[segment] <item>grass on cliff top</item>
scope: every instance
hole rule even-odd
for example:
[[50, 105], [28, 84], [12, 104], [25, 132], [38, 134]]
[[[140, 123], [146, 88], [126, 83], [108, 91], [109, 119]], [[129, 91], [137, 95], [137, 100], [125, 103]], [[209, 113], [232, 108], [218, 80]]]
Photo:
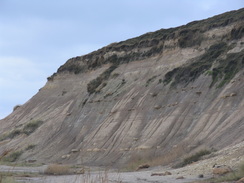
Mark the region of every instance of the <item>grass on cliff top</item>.
[[[113, 43], [109, 45], [91, 53], [80, 57], [75, 57], [70, 59], [63, 65], [58, 69], [58, 73], [67, 71], [73, 73], [78, 74], [86, 71], [89, 69], [95, 69], [106, 63], [121, 64], [126, 63], [137, 60], [150, 57], [162, 52], [164, 48], [164, 41], [172, 39], [178, 39], [178, 46], [184, 48], [193, 46], [200, 45], [203, 39], [203, 32], [214, 28], [226, 26], [230, 24], [244, 19], [244, 8], [236, 11], [232, 11], [203, 20], [199, 21], [195, 21], [179, 27], [166, 29], [162, 29], [154, 32], [150, 32], [137, 37], [116, 43]], [[239, 26], [239, 28], [235, 28], [232, 30], [230, 35], [223, 37], [224, 40], [235, 39], [240, 39], [244, 34], [244, 26]], [[122, 51], [126, 53], [122, 56], [118, 56], [115, 54], [105, 59], [104, 55], [109, 52], [113, 52], [114, 51]], [[131, 51], [135, 48], [142, 48], [144, 47], [151, 48], [147, 51], [143, 52], [137, 52]], [[54, 74], [47, 79], [51, 82], [56, 74]]]
[[169, 38], [175, 37], [177, 35], [173, 33], [178, 30], [181, 32], [186, 30], [190, 32], [193, 31], [200, 30], [198, 31], [203, 32], [210, 29], [218, 27], [222, 27], [234, 22], [244, 19], [244, 8], [242, 8], [242, 9], [234, 11], [227, 12], [223, 14], [217, 15], [213, 17], [203, 20], [198, 21], [194, 21], [182, 26], [174, 28], [164, 29], [159, 30], [154, 32], [150, 32], [142, 35], [141, 36], [123, 41], [116, 44], [111, 45], [111, 49], [113, 46], [120, 47], [124, 45], [134, 45], [146, 40], [151, 40], [156, 39], [163, 40]]

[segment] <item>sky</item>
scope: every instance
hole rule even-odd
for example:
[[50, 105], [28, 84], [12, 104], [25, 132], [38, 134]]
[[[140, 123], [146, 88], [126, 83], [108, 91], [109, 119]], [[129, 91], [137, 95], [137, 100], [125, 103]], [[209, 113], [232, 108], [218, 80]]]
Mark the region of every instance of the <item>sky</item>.
[[163, 28], [176, 27], [197, 20], [203, 19], [232, 10], [236, 10], [244, 7], [244, 0], [60, 0], [56, 1], [52, 0], [0, 0], [0, 119], [4, 118], [12, 112], [14, 106], [24, 104], [42, 88], [47, 81], [47, 77], [53, 74], [63, 64], [70, 58], [87, 54], [111, 43], [121, 41]]

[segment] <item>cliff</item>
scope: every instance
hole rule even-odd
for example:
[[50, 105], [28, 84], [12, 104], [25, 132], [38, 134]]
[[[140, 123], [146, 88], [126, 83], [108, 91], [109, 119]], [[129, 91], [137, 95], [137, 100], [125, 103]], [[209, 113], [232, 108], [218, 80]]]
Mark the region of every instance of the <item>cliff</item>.
[[20, 155], [12, 161], [20, 161], [28, 159], [34, 159], [42, 163], [56, 162], [102, 166], [124, 167], [133, 161], [161, 159], [159, 164], [167, 164], [177, 160], [186, 154], [203, 149], [218, 150], [242, 142], [244, 138], [244, 99], [243, 69], [244, 63], [244, 8], [200, 21], [193, 22], [179, 27], [151, 32], [135, 38], [112, 44], [86, 55], [72, 58], [59, 68], [57, 72], [48, 78], [46, 85], [26, 103], [0, 122], [0, 157], [5, 158], [16, 152]]

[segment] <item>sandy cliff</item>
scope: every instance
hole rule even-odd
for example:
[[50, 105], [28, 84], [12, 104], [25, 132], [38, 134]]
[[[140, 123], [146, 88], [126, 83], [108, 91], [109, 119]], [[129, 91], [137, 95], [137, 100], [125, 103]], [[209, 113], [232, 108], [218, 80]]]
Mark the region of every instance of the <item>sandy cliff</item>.
[[40, 162], [82, 163], [103, 166], [124, 166], [133, 160], [148, 159], [164, 157], [166, 164], [188, 153], [203, 149], [219, 149], [239, 143], [244, 140], [244, 69], [244, 10], [242, 9], [204, 20], [190, 23], [180, 27], [169, 29], [164, 29], [121, 42], [112, 44], [86, 55], [70, 59], [51, 76], [44, 87], [26, 103], [0, 122], [0, 155], [5, 157], [14, 152], [23, 152], [17, 160], [34, 159]]

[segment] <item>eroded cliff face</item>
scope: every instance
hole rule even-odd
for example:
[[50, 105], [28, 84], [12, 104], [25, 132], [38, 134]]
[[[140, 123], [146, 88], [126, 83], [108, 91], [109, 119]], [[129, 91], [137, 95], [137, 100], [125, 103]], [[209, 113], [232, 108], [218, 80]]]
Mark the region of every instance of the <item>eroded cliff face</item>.
[[18, 108], [6, 118], [0, 121], [0, 156], [5, 157], [14, 152], [23, 152], [16, 161], [31, 159], [46, 163], [55, 162], [96, 165], [97, 166], [125, 166], [133, 160], [162, 158], [160, 163], [169, 163], [183, 156], [187, 153], [203, 149], [218, 149], [244, 141], [244, 84], [243, 80], [244, 52], [244, 10], [242, 9], [201, 21], [191, 23], [180, 27], [148, 33], [137, 38], [110, 45], [87, 55], [70, 59], [51, 77], [43, 88], [25, 104]]

